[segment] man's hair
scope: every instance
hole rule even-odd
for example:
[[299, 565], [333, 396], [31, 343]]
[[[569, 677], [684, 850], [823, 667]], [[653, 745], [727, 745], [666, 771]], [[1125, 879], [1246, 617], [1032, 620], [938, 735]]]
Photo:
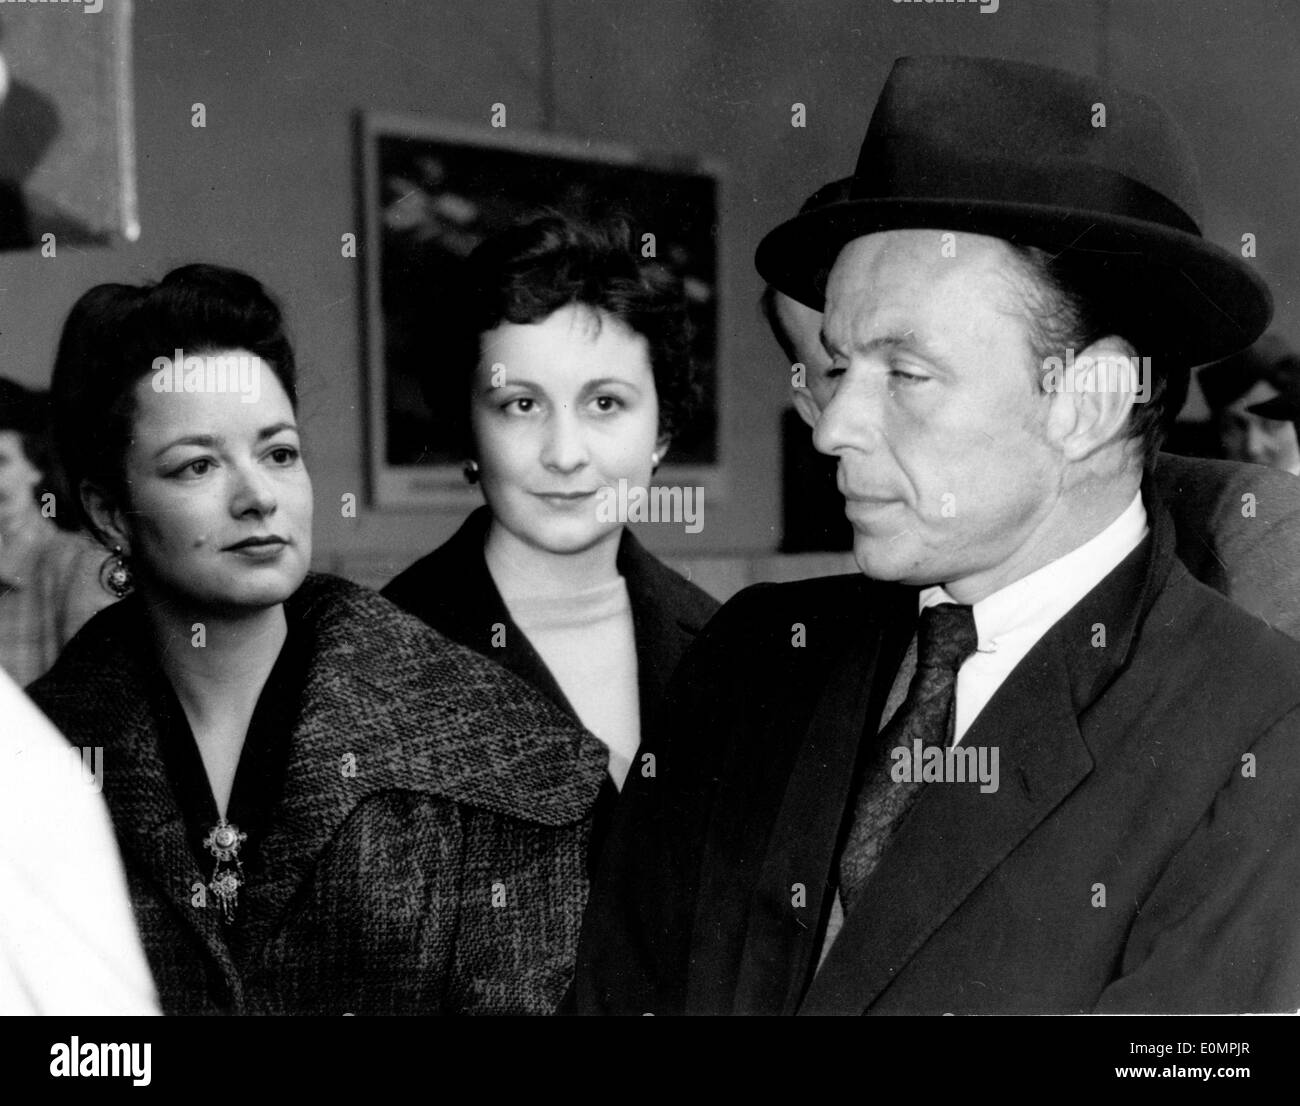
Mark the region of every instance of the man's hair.
[[1150, 356], [1152, 368], [1151, 390], [1147, 403], [1134, 403], [1128, 422], [1128, 436], [1139, 444], [1144, 467], [1151, 467], [1171, 424], [1186, 399], [1189, 378], [1187, 365], [1157, 356], [1159, 337], [1148, 334], [1137, 318], [1116, 307], [1111, 297], [1100, 294], [1106, 275], [1103, 267], [1092, 265], [1085, 268], [1062, 254], [1052, 254], [1037, 247], [1006, 243], [1027, 282], [1025, 309], [1030, 326], [1030, 341], [1038, 365], [1035, 369], [1035, 387], [1043, 387], [1042, 364], [1050, 357], [1063, 358], [1067, 349], [1078, 353], [1096, 341], [1113, 335], [1126, 343], [1135, 354]]
[[295, 358], [278, 304], [255, 278], [234, 269], [195, 263], [171, 271], [159, 282], [145, 285], [103, 284], [91, 288], [75, 303], [62, 329], [52, 379], [55, 444], [77, 514], [100, 540], [105, 541], [84, 509], [78, 489], [87, 479], [129, 503], [125, 478], [125, 459], [135, 415], [135, 385], [153, 372], [153, 361], [178, 349], [197, 355], [224, 350], [244, 350], [264, 361], [279, 381], [296, 411], [297, 403]]
[[630, 227], [622, 221], [586, 225], [559, 215], [548, 215], [510, 228], [482, 242], [469, 256], [465, 274], [446, 309], [437, 314], [450, 328], [441, 341], [447, 357], [422, 375], [421, 386], [439, 432], [468, 455], [473, 450], [470, 407], [474, 374], [481, 357], [481, 336], [505, 323], [524, 325], [541, 322], [568, 305], [584, 306], [593, 310], [598, 327], [602, 314], [618, 320], [647, 341], [658, 402], [660, 434], [668, 437], [686, 427], [698, 407], [701, 391], [691, 352], [691, 333], [682, 281], [661, 264], [641, 258], [633, 245]]

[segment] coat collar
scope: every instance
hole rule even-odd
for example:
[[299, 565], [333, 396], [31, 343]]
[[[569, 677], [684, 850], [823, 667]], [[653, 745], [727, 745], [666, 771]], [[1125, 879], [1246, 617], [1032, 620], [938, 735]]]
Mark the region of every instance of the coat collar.
[[[286, 604], [286, 614], [304, 634], [311, 657], [290, 746], [284, 788], [261, 853], [267, 879], [249, 887], [242, 944], [254, 949], [272, 932], [285, 908], [343, 822], [368, 797], [393, 790], [419, 792], [547, 827], [574, 824], [588, 816], [605, 774], [605, 747], [516, 677], [398, 610], [373, 592], [331, 577], [311, 575]], [[188, 904], [192, 882], [205, 880], [190, 853], [180, 812], [158, 750], [160, 735], [151, 707], [150, 682], [163, 678], [142, 637], [139, 606], [129, 599], [96, 616], [31, 694], [75, 744], [105, 746], [105, 792], [124, 853], [136, 860], [183, 914], [225, 968], [232, 964], [215, 910], [191, 909]]]
[[[995, 797], [967, 787], [925, 788], [873, 876], [869, 891], [847, 922], [800, 1004], [794, 979], [782, 1006], [804, 1013], [861, 1012], [871, 1004], [928, 939], [995, 868], [1093, 770], [1093, 753], [1081, 735], [1077, 718], [1129, 663], [1142, 620], [1174, 568], [1173, 523], [1146, 483], [1144, 494], [1152, 531], [1148, 538], [1043, 637], [1003, 684], [964, 738], [963, 746], [997, 745], [1005, 774]], [[795, 963], [806, 964], [822, 934], [814, 928], [807, 935]], [[838, 727], [831, 744], [838, 750], [861, 734]], [[1092, 647], [1099, 623], [1105, 628], [1107, 648]]]
[[[485, 505], [475, 510], [447, 542], [407, 570], [383, 590], [385, 595], [442, 632], [492, 658], [538, 688], [574, 717], [578, 716], [539, 654], [514, 622], [486, 565], [484, 546], [492, 515]], [[625, 526], [621, 536], [616, 565], [627, 586], [632, 615], [638, 666], [638, 687], [644, 724], [661, 703], [678, 660], [717, 608], [717, 602], [657, 560]]]

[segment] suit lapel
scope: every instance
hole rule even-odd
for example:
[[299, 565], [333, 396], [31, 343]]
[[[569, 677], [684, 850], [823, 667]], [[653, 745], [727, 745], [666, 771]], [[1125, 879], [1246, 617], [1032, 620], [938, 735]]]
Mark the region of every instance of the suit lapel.
[[[987, 795], [975, 783], [927, 786], [900, 827], [808, 991], [799, 1013], [864, 1013], [932, 935], [998, 865], [1022, 841], [1079, 785], [1092, 769], [1093, 758], [1080, 733], [1078, 719], [1128, 661], [1141, 622], [1173, 564], [1173, 524], [1147, 485], [1143, 485], [1152, 535], [1047, 632], [1001, 686], [963, 738], [962, 747], [996, 747], [999, 751], [999, 789]], [[1106, 628], [1108, 647], [1093, 647], [1098, 624]]]
[[[865, 620], [852, 619], [850, 644], [835, 664], [795, 762], [749, 904], [734, 1005], [736, 1013], [793, 1013], [815, 963], [834, 884], [832, 868], [864, 733], [875, 733], [891, 681], [875, 674], [895, 672], [914, 630], [917, 597], [911, 588], [867, 593], [875, 599], [889, 596], [889, 605], [873, 611], [875, 632], [861, 632]], [[794, 886], [803, 885], [807, 905], [792, 913]]]
[[993, 746], [999, 749], [1000, 778], [997, 793], [985, 794], [975, 784], [942, 784], [926, 787], [881, 860], [858, 905], [844, 925], [800, 1008], [800, 1014], [857, 1013], [864, 1011], [924, 943], [986, 877], [1088, 774], [1093, 762], [1079, 735], [1066, 670], [1052, 651], [1036, 650], [1040, 655], [1019, 665], [963, 739], [962, 748]]

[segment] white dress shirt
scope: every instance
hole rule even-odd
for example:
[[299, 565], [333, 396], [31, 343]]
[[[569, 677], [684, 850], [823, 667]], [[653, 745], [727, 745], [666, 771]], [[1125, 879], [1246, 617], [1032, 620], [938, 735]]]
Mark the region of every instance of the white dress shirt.
[[[979, 648], [959, 669], [956, 689], [954, 745], [958, 743], [1013, 669], [1020, 663], [1042, 636], [1141, 543], [1149, 529], [1140, 490], [1126, 509], [1100, 533], [1076, 549], [972, 605]], [[956, 602], [941, 585], [920, 592], [920, 609], [939, 604]]]

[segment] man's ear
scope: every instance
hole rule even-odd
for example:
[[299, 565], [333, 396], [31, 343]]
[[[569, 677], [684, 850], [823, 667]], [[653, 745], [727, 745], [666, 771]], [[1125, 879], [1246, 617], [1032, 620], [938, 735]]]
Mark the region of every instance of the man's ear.
[[794, 407], [805, 424], [811, 428], [815, 428], [820, 412], [807, 387], [791, 388]]
[[1045, 382], [1053, 405], [1049, 420], [1050, 432], [1066, 460], [1080, 461], [1113, 444], [1121, 443], [1128, 438], [1128, 425], [1134, 405], [1149, 398], [1151, 388], [1148, 361], [1138, 358], [1129, 342], [1112, 335], [1092, 343], [1076, 355], [1072, 366], [1065, 367]]
[[121, 546], [124, 554], [129, 556], [131, 552], [130, 536], [125, 524], [125, 514], [118, 499], [99, 486], [89, 481], [83, 481], [79, 490], [82, 505], [99, 535], [110, 543]]

